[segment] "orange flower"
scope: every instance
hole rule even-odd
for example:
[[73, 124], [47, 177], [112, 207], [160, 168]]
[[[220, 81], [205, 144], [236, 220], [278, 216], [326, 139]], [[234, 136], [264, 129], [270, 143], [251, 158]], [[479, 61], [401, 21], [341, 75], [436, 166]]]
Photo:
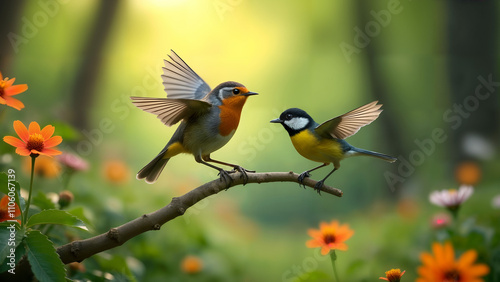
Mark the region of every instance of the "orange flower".
[[385, 272], [386, 276], [387, 277], [379, 277], [379, 279], [384, 280], [391, 282], [400, 282], [401, 277], [404, 275], [405, 271], [401, 272], [401, 270], [399, 269], [392, 269], [390, 270]]
[[130, 176], [130, 171], [126, 164], [124, 162], [117, 160], [113, 160], [115, 161], [107, 161], [104, 166], [104, 174], [106, 179], [111, 182], [115, 184], [120, 184], [124, 183], [128, 181]]
[[[2, 222], [8, 220], [12, 220], [16, 217], [20, 216], [22, 214], [18, 205], [14, 203], [14, 207], [10, 207], [9, 204], [9, 198], [6, 194], [0, 201], [0, 222]], [[20, 223], [19, 219], [18, 222]]]
[[18, 110], [24, 109], [24, 104], [20, 101], [12, 96], [22, 93], [28, 89], [27, 84], [13, 85], [15, 78], [10, 79], [6, 77], [5, 80], [0, 71], [0, 104], [5, 104]]
[[[34, 169], [35, 174], [41, 176], [45, 178], [51, 179], [55, 178], [59, 176], [62, 170], [60, 165], [55, 158], [48, 156], [42, 156], [37, 157], [37, 161], [36, 165]], [[31, 158], [26, 158], [22, 166], [24, 171], [29, 174], [31, 169]]]
[[52, 156], [61, 154], [61, 152], [51, 147], [56, 146], [62, 142], [62, 138], [59, 136], [52, 136], [55, 130], [54, 126], [50, 125], [45, 126], [41, 131], [38, 122], [31, 122], [28, 130], [26, 127], [21, 121], [17, 120], [14, 123], [14, 128], [21, 140], [12, 136], [4, 136], [3, 141], [17, 148], [16, 153], [22, 156], [28, 156], [30, 155], [35, 157], [41, 154], [42, 155]]
[[419, 282], [439, 282], [443, 281], [456, 282], [468, 282], [475, 281], [479, 282], [484, 280], [480, 279], [480, 278], [489, 272], [489, 267], [484, 264], [474, 264], [477, 257], [477, 252], [474, 250], [469, 250], [461, 255], [459, 259], [455, 261], [455, 254], [451, 243], [448, 242], [443, 245], [435, 242], [432, 246], [432, 250], [433, 254], [423, 252], [420, 257], [423, 265], [417, 269], [420, 276], [416, 281]]
[[203, 266], [202, 260], [198, 257], [197, 256], [189, 255], [184, 258], [181, 263], [181, 268], [184, 273], [193, 274], [200, 272], [202, 270]]
[[347, 224], [340, 225], [337, 220], [333, 220], [330, 224], [323, 222], [320, 223], [320, 230], [313, 229], [309, 229], [308, 233], [313, 239], [306, 242], [306, 246], [309, 248], [321, 247], [321, 255], [327, 255], [330, 250], [347, 250], [348, 248], [344, 242], [350, 238], [354, 233]]
[[460, 184], [469, 185], [474, 185], [478, 183], [480, 181], [481, 177], [481, 172], [480, 168], [477, 163], [470, 161], [466, 162], [463, 162], [458, 165], [455, 170], [455, 175], [456, 179]]

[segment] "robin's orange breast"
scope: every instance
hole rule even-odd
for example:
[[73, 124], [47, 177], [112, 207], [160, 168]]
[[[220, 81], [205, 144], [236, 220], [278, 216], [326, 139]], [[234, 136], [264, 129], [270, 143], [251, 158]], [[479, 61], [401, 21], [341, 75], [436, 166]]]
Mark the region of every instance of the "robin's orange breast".
[[232, 96], [234, 97], [227, 98], [222, 101], [222, 105], [218, 106], [220, 110], [220, 115], [219, 113], [220, 118], [219, 131], [220, 135], [226, 136], [232, 133], [237, 129], [239, 122], [243, 106], [246, 102], [247, 96]]

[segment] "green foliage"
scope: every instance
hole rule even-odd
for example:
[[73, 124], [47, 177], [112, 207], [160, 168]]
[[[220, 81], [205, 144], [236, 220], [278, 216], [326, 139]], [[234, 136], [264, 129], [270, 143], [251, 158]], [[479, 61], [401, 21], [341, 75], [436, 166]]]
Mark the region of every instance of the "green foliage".
[[34, 196], [32, 200], [34, 205], [38, 207], [42, 210], [56, 209], [56, 204], [51, 201], [46, 195], [46, 194], [40, 191], [39, 190], [35, 196]]
[[38, 230], [31, 230], [26, 233], [26, 238], [24, 242], [29, 263], [30, 261], [31, 268], [36, 278], [40, 281], [61, 281], [65, 280], [65, 269], [51, 241]]
[[65, 211], [59, 210], [44, 210], [30, 217], [25, 227], [31, 227], [36, 225], [51, 224], [55, 224], [78, 228], [85, 230], [87, 230], [83, 221], [79, 219], [75, 216]]
[[[2, 222], [0, 225], [0, 242], [3, 242], [0, 245], [0, 265], [4, 266], [6, 259], [7, 261], [7, 255], [11, 253], [11, 249], [16, 249], [21, 243], [24, 238], [25, 233], [24, 228], [19, 228], [19, 225], [17, 223], [7, 222]], [[15, 231], [8, 229], [11, 225], [15, 225]], [[21, 258], [16, 256], [16, 260], [19, 260]], [[14, 237], [11, 235], [14, 234]]]

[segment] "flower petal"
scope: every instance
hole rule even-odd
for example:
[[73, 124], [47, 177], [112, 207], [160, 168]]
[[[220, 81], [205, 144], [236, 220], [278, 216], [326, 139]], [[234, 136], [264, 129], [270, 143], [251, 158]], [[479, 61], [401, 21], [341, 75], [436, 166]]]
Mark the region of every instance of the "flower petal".
[[0, 80], [3, 80], [3, 76], [0, 70]]
[[32, 122], [31, 122], [29, 126], [28, 131], [30, 135], [37, 133], [40, 134], [40, 127], [38, 123], [34, 121]]
[[16, 153], [22, 156], [29, 156], [31, 154], [30, 150], [29, 150], [26, 148], [19, 148], [19, 146], [16, 150]]
[[474, 250], [470, 250], [466, 252], [458, 259], [457, 266], [459, 268], [467, 268], [471, 266], [473, 264], [477, 257], [477, 252]]
[[19, 94], [25, 92], [28, 88], [27, 84], [21, 84], [17, 85], [14, 85], [9, 87], [5, 89], [4, 90], [4, 94], [8, 96], [11, 96]]
[[310, 248], [314, 248], [322, 246], [323, 245], [317, 242], [319, 241], [315, 240], [310, 240], [306, 242], [306, 247]]
[[9, 200], [9, 198], [6, 194], [5, 197], [4, 195], [0, 201], [0, 212], [7, 211], [8, 209], [8, 205], [7, 207]]
[[58, 150], [49, 148], [45, 148], [40, 152], [38, 153], [40, 154], [50, 156], [58, 155], [62, 154], [62, 152]]
[[7, 88], [11, 86], [12, 86], [15, 81], [16, 78], [14, 78], [7, 80], [5, 83], [5, 88]]
[[55, 127], [51, 125], [47, 125], [42, 129], [40, 134], [43, 136], [44, 140], [48, 140], [53, 134], [55, 130]]
[[26, 147], [26, 144], [21, 140], [15, 137], [11, 136], [5, 136], [3, 139], [6, 143], [15, 147], [22, 147], [20, 148]]
[[471, 275], [475, 277], [478, 276], [483, 276], [489, 273], [489, 268], [487, 265], [483, 264], [478, 264], [467, 268], [467, 272]]
[[28, 130], [24, 124], [21, 121], [17, 120], [15, 120], [13, 125], [16, 132], [21, 139], [22, 140], [27, 143], [29, 138], [29, 134]]
[[6, 100], [2, 97], [0, 95], [0, 104], [6, 104]]
[[321, 253], [322, 255], [326, 255], [330, 252], [330, 248], [329, 248], [325, 246], [323, 248], [322, 246]]
[[53, 136], [44, 142], [44, 148], [50, 148], [59, 145], [62, 141], [62, 137], [60, 136]]
[[19, 100], [15, 98], [8, 96], [4, 96], [5, 101], [7, 105], [18, 110], [22, 110], [20, 109], [24, 108], [24, 104]]

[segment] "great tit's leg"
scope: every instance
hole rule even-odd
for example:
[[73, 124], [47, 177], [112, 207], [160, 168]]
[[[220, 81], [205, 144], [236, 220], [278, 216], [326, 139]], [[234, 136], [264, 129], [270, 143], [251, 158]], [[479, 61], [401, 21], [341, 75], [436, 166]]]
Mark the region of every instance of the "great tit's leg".
[[304, 188], [305, 190], [306, 186], [303, 183], [303, 182], [306, 177], [310, 177], [310, 172], [328, 165], [328, 163], [325, 163], [319, 166], [304, 172], [300, 174], [298, 178], [299, 184], [300, 187], [301, 183]]
[[314, 189], [320, 194], [320, 190], [324, 183], [327, 178], [335, 171], [341, 166], [339, 165], [337, 166], [338, 163], [335, 163], [334, 165], [334, 169], [324, 178], [320, 181], [318, 181], [315, 185]]
[[254, 171], [248, 170], [238, 165], [228, 163], [216, 160], [214, 160], [209, 156], [211, 155], [205, 155], [207, 156], [203, 156], [203, 160], [207, 162], [212, 162], [228, 166], [233, 167], [233, 170], [228, 173], [230, 173], [238, 171], [242, 173], [241, 177], [244, 178], [244, 182], [243, 185], [246, 185], [248, 181], [248, 177], [247, 172], [253, 173]]
[[224, 181], [226, 185], [226, 189], [229, 188], [230, 184], [232, 183], [232, 179], [227, 171], [221, 168], [214, 165], [208, 163], [204, 161], [200, 155], [195, 155], [195, 160], [199, 163], [203, 164], [219, 171], [220, 181]]

